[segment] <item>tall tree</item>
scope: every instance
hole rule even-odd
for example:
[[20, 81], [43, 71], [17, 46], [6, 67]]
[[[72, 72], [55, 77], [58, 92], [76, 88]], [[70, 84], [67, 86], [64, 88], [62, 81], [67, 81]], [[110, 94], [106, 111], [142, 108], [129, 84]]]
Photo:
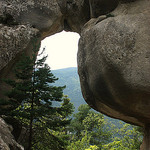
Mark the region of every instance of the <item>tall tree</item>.
[[62, 101], [60, 108], [59, 106], [60, 112], [61, 113], [57, 113], [54, 115], [52, 115], [47, 118], [46, 117], [39, 123], [38, 121], [38, 129], [34, 134], [33, 144], [33, 148], [36, 150], [38, 149], [43, 150], [55, 150], [53, 149], [61, 150], [65, 149], [68, 143], [69, 137], [67, 134], [67, 127], [71, 120], [68, 118], [71, 114], [73, 110], [73, 105], [70, 101], [67, 96], [64, 96], [63, 99], [63, 103]]
[[102, 146], [105, 144], [109, 143], [111, 140], [112, 134], [110, 130], [109, 131], [109, 126], [108, 122], [104, 119], [104, 115], [100, 114], [102, 113], [97, 113], [93, 111], [90, 111], [87, 116], [83, 121], [83, 124], [86, 131], [88, 131], [88, 133], [91, 137], [90, 142], [91, 145], [96, 145], [98, 147], [97, 150], [101, 150]]
[[120, 128], [114, 126], [111, 130], [111, 132], [112, 132], [114, 136], [112, 138], [112, 142], [109, 143], [104, 145], [103, 146], [102, 150], [115, 150], [113, 149], [118, 150], [136, 150], [140, 149], [140, 145], [142, 144], [143, 132], [141, 127], [134, 126], [129, 124], [120, 122]]
[[81, 104], [78, 109], [78, 113], [74, 114], [73, 117], [74, 119], [71, 121], [70, 130], [71, 133], [75, 134], [75, 136], [78, 140], [79, 139], [83, 136], [81, 136], [82, 134], [82, 132], [84, 129], [83, 121], [87, 116], [90, 110], [91, 109], [89, 105], [85, 104]]
[[[13, 88], [7, 94], [9, 100], [6, 100], [6, 103], [10, 105], [10, 110], [11, 111], [3, 113], [12, 116], [20, 120], [24, 123], [26, 123], [29, 127], [28, 150], [32, 150], [33, 148], [33, 138], [35, 130], [35, 128], [39, 130], [39, 129], [43, 129], [45, 128], [51, 130], [58, 128], [61, 126], [64, 126], [70, 122], [71, 121], [67, 118], [72, 111], [73, 111], [73, 107], [71, 103], [63, 97], [63, 90], [65, 86], [61, 87], [59, 86], [57, 87], [51, 84], [58, 80], [58, 78], [57, 78], [52, 74], [49, 66], [45, 63], [47, 56], [42, 57], [42, 58], [37, 60], [37, 52], [40, 48], [35, 45], [34, 45], [31, 57], [23, 55], [21, 59], [17, 64], [15, 68], [15, 73], [16, 79], [14, 80], [8, 79], [10, 80], [6, 80], [7, 84], [8, 84]], [[62, 102], [63, 100], [63, 102], [62, 106], [56, 107], [53, 106], [53, 102]]]
[[88, 105], [84, 104], [83, 104], [79, 106], [78, 110], [79, 112], [74, 115], [74, 118], [71, 123], [71, 128], [70, 130], [72, 134], [73, 132], [73, 143], [76, 143], [72, 145], [75, 145], [81, 143], [82, 143], [83, 139], [85, 139], [85, 134], [86, 132], [88, 139], [89, 137], [89, 144], [97, 146], [97, 150], [99, 150], [101, 149], [103, 144], [109, 143], [111, 139], [111, 133], [108, 128], [108, 124], [106, 120], [104, 120], [104, 116], [102, 114], [94, 112], [95, 111], [89, 110], [91, 109]]

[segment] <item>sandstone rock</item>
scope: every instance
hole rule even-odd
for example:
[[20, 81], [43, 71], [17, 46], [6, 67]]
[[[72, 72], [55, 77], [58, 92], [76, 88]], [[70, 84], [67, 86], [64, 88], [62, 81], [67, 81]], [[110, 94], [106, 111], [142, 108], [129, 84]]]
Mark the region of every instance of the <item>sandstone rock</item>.
[[[29, 24], [33, 27], [43, 32], [43, 36], [45, 36], [49, 34], [53, 34], [63, 29], [61, 18], [62, 20], [62, 14], [58, 5], [57, 0], [34, 0], [17, 0], [19, 1], [13, 0], [5, 0], [7, 1], [2, 1], [1, 4], [0, 16], [7, 19], [4, 20], [8, 20], [7, 16], [11, 17], [14, 23], [15, 22], [18, 24], [25, 25]], [[10, 22], [8, 22], [7, 25], [12, 25], [12, 21]]]
[[[97, 17], [101, 15], [106, 14], [110, 12], [117, 7], [118, 3], [118, 0], [112, 0], [114, 1], [106, 0], [66, 0], [66, 13], [64, 13], [65, 19], [70, 28], [69, 32], [70, 31], [78, 32], [80, 35], [81, 31], [81, 30], [84, 24], [92, 17], [96, 18]], [[90, 10], [90, 6], [91, 8], [93, 10]]]
[[24, 148], [16, 142], [14, 138], [11, 133], [13, 129], [12, 128], [11, 126], [7, 125], [3, 119], [1, 117], [0, 120], [0, 150], [24, 150]]
[[89, 1], [91, 5], [91, 18], [96, 18], [100, 16], [101, 15], [107, 14], [117, 7], [117, 6], [119, 2], [119, 0], [112, 0], [114, 1], [107, 0], [103, 1], [105, 0], [89, 0]]
[[[79, 45], [78, 60], [79, 73], [83, 94], [87, 102], [93, 106], [96, 109], [106, 114], [135, 124], [144, 126], [144, 124], [150, 122], [150, 113], [149, 109], [150, 103], [149, 99], [150, 97], [150, 70], [150, 58], [149, 51], [150, 47], [149, 43], [150, 39], [150, 29], [148, 25], [150, 24], [149, 10], [146, 8], [150, 6], [150, 1], [143, 2], [139, 1], [132, 4], [136, 12], [136, 14], [128, 3], [129, 7], [126, 6], [126, 12], [123, 14], [117, 13], [117, 9], [114, 11], [115, 17], [109, 17], [97, 23], [97, 19], [95, 19], [95, 24], [89, 25], [84, 25], [87, 27], [83, 29]], [[138, 8], [140, 13], [138, 13]]]
[[[81, 35], [79, 46], [78, 59], [78, 63], [79, 73], [83, 95], [88, 104], [92, 106], [95, 109], [109, 116], [123, 120], [127, 122], [145, 127], [145, 135], [142, 147], [143, 150], [147, 150], [149, 141], [150, 107], [150, 27], [150, 0], [16, 0], [1, 0], [0, 3], [0, 78], [4, 77], [6, 78], [13, 77], [12, 69], [14, 64], [19, 60], [20, 53], [24, 51], [26, 55], [30, 55], [30, 51], [32, 50], [32, 40], [37, 38], [37, 44], [44, 38], [63, 30], [77, 32]], [[0, 83], [0, 97], [4, 96], [2, 91], [7, 89], [6, 85]]]
[[150, 1], [145, 0], [134, 1], [136, 2], [124, 3], [120, 3], [116, 9], [111, 13], [113, 17], [109, 17], [105, 19], [100, 20], [100, 22], [96, 19], [88, 22], [85, 26], [82, 31], [80, 40], [79, 44], [78, 59], [78, 70], [80, 78], [82, 92], [84, 97], [88, 104], [98, 111], [99, 111], [109, 116], [123, 120], [130, 123], [142, 126], [146, 128], [145, 134], [144, 143], [144, 150], [149, 150], [148, 144], [150, 141], [149, 134], [149, 130], [150, 116], [150, 54], [150, 30], [149, 26], [150, 22]]
[[35, 29], [30, 27], [31, 26], [19, 25], [13, 27], [9, 27], [4, 25], [1, 25], [0, 28], [0, 61], [0, 70], [9, 62], [16, 57], [16, 55], [27, 47], [31, 41], [32, 38], [37, 34], [38, 30]]
[[[0, 74], [0, 78], [5, 78], [10, 77], [8, 78], [13, 78], [13, 67], [16, 61], [18, 61], [19, 57], [19, 56], [23, 51], [29, 54], [31, 50], [31, 43], [37, 39], [34, 38], [38, 35], [39, 31], [39, 30], [36, 29], [31, 27], [28, 25], [21, 25], [11, 26], [1, 25], [0, 28], [0, 70], [1, 70]], [[1, 96], [1, 99], [4, 92], [2, 91], [6, 91], [8, 88], [5, 84], [0, 82], [0, 98]]]

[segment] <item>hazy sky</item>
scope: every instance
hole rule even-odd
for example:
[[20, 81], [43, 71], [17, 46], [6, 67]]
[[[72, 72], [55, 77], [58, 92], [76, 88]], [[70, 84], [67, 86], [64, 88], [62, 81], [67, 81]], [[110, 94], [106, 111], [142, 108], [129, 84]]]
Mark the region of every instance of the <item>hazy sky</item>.
[[46, 63], [48, 63], [51, 68], [51, 70], [53, 70], [70, 67], [76, 67], [77, 65], [77, 55], [78, 45], [79, 35], [77, 33], [67, 32], [63, 31], [63, 32], [55, 34], [55, 35], [48, 37], [43, 40], [41, 44], [41, 48], [45, 47], [46, 49], [45, 54], [48, 54], [48, 57]]

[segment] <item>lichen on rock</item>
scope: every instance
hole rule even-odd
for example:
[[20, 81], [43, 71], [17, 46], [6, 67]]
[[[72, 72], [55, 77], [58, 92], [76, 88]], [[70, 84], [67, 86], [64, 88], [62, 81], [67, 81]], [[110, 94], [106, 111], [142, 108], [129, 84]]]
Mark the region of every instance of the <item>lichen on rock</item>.
[[11, 26], [13, 27], [6, 26], [1, 24], [0, 27], [0, 63], [0, 70], [8, 64], [8, 62], [9, 62], [16, 57], [17, 54], [25, 49], [29, 44], [32, 38], [39, 32], [38, 30], [27, 25], [23, 25]]

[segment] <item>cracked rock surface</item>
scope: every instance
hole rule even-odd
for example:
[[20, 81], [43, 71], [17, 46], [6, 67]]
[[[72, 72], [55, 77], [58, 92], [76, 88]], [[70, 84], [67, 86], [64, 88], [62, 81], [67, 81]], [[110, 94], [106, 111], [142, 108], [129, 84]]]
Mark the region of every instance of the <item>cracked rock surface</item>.
[[12, 128], [10, 125], [6, 124], [6, 123], [1, 117], [0, 120], [0, 150], [24, 150], [24, 148], [16, 142], [14, 138], [11, 133], [13, 129]]

